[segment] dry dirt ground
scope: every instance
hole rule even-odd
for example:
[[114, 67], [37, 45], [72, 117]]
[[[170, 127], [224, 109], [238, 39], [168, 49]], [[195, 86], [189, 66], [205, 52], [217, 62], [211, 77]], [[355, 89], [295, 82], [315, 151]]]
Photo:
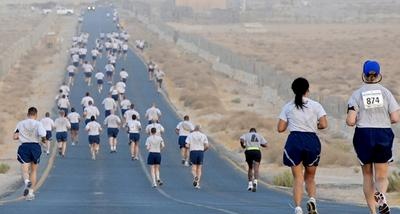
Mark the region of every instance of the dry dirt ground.
[[[259, 127], [258, 131], [264, 135], [270, 143], [270, 149], [263, 151], [263, 176], [269, 183], [277, 175], [286, 170], [281, 164], [283, 147], [287, 134], [276, 134], [275, 127], [280, 108], [273, 107], [262, 98], [264, 92], [258, 88], [246, 85], [231, 79], [214, 71], [209, 63], [175, 46], [174, 44], [159, 40], [157, 36], [147, 31], [142, 24], [131, 18], [126, 13], [122, 13], [124, 23], [128, 23], [127, 28], [133, 39], [146, 39], [152, 46], [142, 54], [146, 60], [153, 59], [166, 73], [166, 81], [165, 88], [169, 98], [178, 111], [180, 115], [189, 114], [195, 123], [201, 124], [204, 131], [218, 143], [222, 145], [239, 158], [239, 165], [245, 167], [244, 157], [238, 143], [239, 136], [251, 127]], [[361, 184], [362, 180], [359, 168], [349, 140], [333, 138], [323, 131], [320, 136], [328, 143], [323, 145], [323, 153], [317, 179], [319, 186], [319, 197], [344, 201], [351, 201], [357, 203], [364, 203], [362, 193]], [[300, 58], [297, 64], [320, 55], [324, 51], [316, 49], [320, 53], [307, 53], [308, 49], [303, 47], [302, 54], [296, 52], [296, 46], [291, 49], [291, 45], [287, 44], [286, 49], [275, 61], [283, 63], [280, 67], [287, 64], [296, 65], [296, 63], [284, 63], [284, 59], [293, 56]], [[349, 75], [347, 64], [340, 64], [340, 69], [328, 74], [340, 78], [345, 75]], [[325, 60], [321, 61], [313, 60], [307, 65], [329, 66]], [[247, 36], [231, 33], [236, 36], [227, 36], [227, 43], [237, 37], [246, 40]], [[279, 46], [287, 40], [282, 38], [280, 43], [270, 42], [271, 47]], [[259, 49], [249, 45], [242, 49], [251, 53], [251, 49]], [[353, 70], [359, 77], [359, 69], [354, 64]], [[348, 92], [352, 89], [344, 85], [341, 90]], [[333, 84], [329, 79], [323, 79], [325, 84]], [[345, 50], [334, 50], [332, 56]], [[389, 75], [390, 71], [384, 66], [383, 71]], [[269, 49], [268, 54], [280, 54]], [[330, 41], [331, 50], [334, 46], [335, 41]], [[202, 34], [213, 35], [205, 30]], [[290, 44], [297, 45], [296, 42], [292, 39]], [[338, 27], [338, 36], [343, 30]], [[250, 37], [251, 42], [257, 42], [257, 40]], [[276, 34], [283, 33], [276, 29]], [[256, 50], [262, 55], [263, 50]], [[274, 41], [280, 39], [278, 34]], [[396, 194], [391, 198], [399, 198]], [[380, 60], [384, 63], [390, 60]], [[283, 105], [283, 100], [277, 102]], [[347, 47], [342, 43], [340, 47]], [[358, 65], [362, 60], [358, 58]], [[299, 29], [297, 34], [302, 35]], [[397, 200], [394, 204], [400, 204]], [[261, 42], [265, 43], [266, 38]], [[304, 34], [302, 38], [307, 38]], [[310, 79], [313, 83], [315, 79]]]
[[[12, 167], [7, 174], [0, 174], [0, 195], [9, 191], [20, 178], [19, 165], [16, 159], [16, 151], [18, 144], [12, 140], [12, 133], [18, 120], [24, 119], [28, 107], [35, 106], [39, 109], [39, 117], [42, 117], [46, 111], [50, 111], [54, 105], [54, 97], [58, 92], [58, 88], [63, 78], [64, 70], [67, 60], [67, 50], [70, 45], [70, 40], [75, 32], [77, 20], [77, 17], [57, 17], [55, 21], [55, 25], [50, 27], [51, 31], [56, 33], [57, 43], [51, 48], [47, 48], [47, 40], [44, 38], [31, 50], [9, 71], [0, 77], [0, 100], [3, 100], [0, 110], [0, 120], [3, 121], [0, 127], [0, 162], [8, 164]], [[17, 31], [16, 35], [22, 34], [26, 35], [26, 31]]]

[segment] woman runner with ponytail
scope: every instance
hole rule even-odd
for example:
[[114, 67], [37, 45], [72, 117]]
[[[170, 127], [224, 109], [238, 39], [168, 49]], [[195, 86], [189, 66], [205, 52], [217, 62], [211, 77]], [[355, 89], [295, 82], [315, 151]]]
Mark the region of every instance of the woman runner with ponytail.
[[316, 191], [315, 176], [320, 157], [321, 149], [321, 145], [318, 137], [316, 133], [318, 129], [325, 129], [327, 125], [326, 113], [321, 104], [308, 98], [309, 92], [309, 82], [304, 78], [301, 77], [294, 80], [292, 84], [292, 89], [295, 95], [295, 99], [284, 106], [280, 115], [277, 129], [280, 133], [289, 129], [290, 133], [286, 142], [284, 150], [283, 159], [284, 164], [290, 167], [294, 178], [293, 191], [293, 198], [295, 205], [295, 214], [303, 214], [301, 204], [303, 193], [303, 188], [304, 182], [309, 198], [307, 205], [308, 214], [317, 214], [316, 199]]

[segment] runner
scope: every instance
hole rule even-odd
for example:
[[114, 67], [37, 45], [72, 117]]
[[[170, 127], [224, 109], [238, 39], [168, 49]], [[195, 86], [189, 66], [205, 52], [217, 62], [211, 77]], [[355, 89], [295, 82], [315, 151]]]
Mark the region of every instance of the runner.
[[59, 117], [55, 120], [54, 125], [55, 123], [56, 137], [58, 145], [59, 155], [63, 157], [65, 157], [65, 155], [67, 144], [68, 135], [67, 131], [71, 128], [71, 125], [69, 121], [65, 116], [65, 112], [62, 110], [60, 110], [59, 113]]
[[78, 54], [76, 53], [77, 54], [73, 54], [71, 57], [72, 64], [76, 67], [78, 67], [80, 63], [80, 59]]
[[115, 86], [111, 86], [109, 92], [111, 93], [111, 97], [117, 102], [119, 98], [119, 92], [116, 86], [114, 85]]
[[127, 79], [129, 75], [124, 68], [122, 68], [119, 74], [122, 82], [126, 83]]
[[93, 105], [93, 102], [91, 101], [88, 102], [88, 107], [85, 108], [83, 114], [83, 115], [85, 118], [85, 124], [88, 124], [91, 120], [91, 119], [93, 116], [95, 120], [100, 114], [100, 113], [97, 107]]
[[89, 102], [93, 102], [91, 103], [94, 104], [94, 99], [91, 97], [89, 92], [86, 92], [84, 97], [82, 98], [81, 103], [83, 110], [87, 107], [89, 106]]
[[139, 143], [140, 137], [141, 125], [140, 121], [138, 121], [136, 116], [134, 113], [131, 118], [133, 118], [132, 119], [128, 121], [126, 126], [129, 134], [129, 143], [131, 155], [131, 159], [134, 160], [138, 160], [139, 158]]
[[148, 151], [149, 152], [147, 160], [148, 165], [150, 165], [150, 170], [152, 181], [152, 185], [155, 189], [158, 186], [164, 185], [160, 178], [160, 173], [161, 155], [161, 151], [165, 146], [164, 142], [162, 138], [156, 134], [157, 132], [156, 128], [152, 128], [151, 131], [151, 135], [146, 139], [146, 143], [145, 144]]
[[126, 84], [124, 82], [120, 81], [121, 82], [117, 82], [115, 85], [115, 86], [117, 90], [119, 95], [119, 99], [122, 99], [126, 90]]
[[281, 133], [289, 129], [290, 133], [287, 139], [284, 149], [283, 161], [284, 165], [290, 167], [294, 178], [293, 193], [293, 198], [295, 205], [295, 214], [303, 214], [301, 206], [302, 196], [303, 196], [304, 182], [309, 198], [307, 204], [308, 214], [317, 214], [316, 199], [316, 193], [315, 176], [317, 167], [319, 163], [321, 150], [321, 144], [316, 133], [318, 129], [325, 129], [327, 125], [326, 113], [321, 104], [308, 98], [309, 94], [309, 82], [305, 79], [301, 77], [294, 80], [292, 84], [292, 89], [295, 95], [294, 100], [286, 104], [279, 116], [278, 131]]
[[70, 132], [71, 136], [72, 146], [76, 145], [78, 142], [78, 133], [79, 129], [80, 117], [79, 113], [77, 113], [75, 108], [71, 108], [71, 113], [68, 114], [67, 117], [69, 120], [71, 124], [71, 127]]
[[248, 165], [248, 191], [256, 192], [257, 186], [258, 185], [259, 169], [260, 164], [262, 155], [261, 154], [260, 147], [267, 147], [267, 143], [264, 137], [257, 133], [255, 128], [251, 128], [249, 132], [245, 134], [240, 137], [240, 144], [243, 149], [245, 149], [245, 153], [246, 161]]
[[127, 42], [123, 43], [121, 47], [123, 52], [123, 56], [126, 61], [126, 59], [129, 47], [127, 43], [125, 43]]
[[92, 65], [87, 62], [89, 61], [85, 61], [83, 65], [82, 66], [82, 67], [84, 71], [85, 77], [85, 81], [88, 85], [89, 87], [91, 84], [91, 80], [92, 74], [94, 69]]
[[186, 147], [189, 148], [190, 152], [190, 160], [192, 164], [193, 185], [196, 189], [200, 189], [200, 184], [202, 173], [202, 168], [204, 157], [204, 152], [208, 150], [209, 146], [208, 140], [206, 135], [200, 132], [200, 126], [196, 125], [193, 132], [189, 134], [186, 140]]
[[70, 105], [69, 99], [67, 98], [65, 94], [64, 93], [60, 99], [58, 99], [57, 103], [58, 109], [64, 111], [65, 113], [69, 113], [68, 112]]
[[136, 115], [137, 119], [140, 120], [140, 115], [134, 108], [134, 104], [131, 104], [130, 107], [131, 108], [124, 113], [125, 123], [126, 123], [132, 119], [132, 115]]
[[156, 67], [156, 65], [150, 60], [148, 64], [148, 65], [149, 81], [153, 80], [154, 72], [154, 71]]
[[97, 80], [98, 91], [100, 94], [103, 88], [103, 86], [104, 80], [103, 80], [105, 75], [100, 71], [98, 71], [95, 75], [96, 80]]
[[151, 135], [151, 130], [152, 128], [156, 128], [157, 132], [156, 134], [159, 136], [161, 136], [164, 132], [165, 130], [163, 126], [159, 123], [157, 122], [159, 121], [152, 121], [152, 123], [148, 124], [145, 129], [147, 134], [150, 135]]
[[79, 50], [79, 57], [81, 62], [83, 62], [85, 60], [87, 52], [87, 50], [83, 45]]
[[161, 69], [157, 69], [155, 73], [156, 81], [156, 88], [158, 92], [160, 92], [162, 88], [162, 83], [165, 76], [165, 74]]
[[54, 128], [54, 122], [50, 117], [50, 113], [48, 112], [45, 113], [45, 118], [44, 118], [40, 121], [46, 131], [46, 136], [45, 145], [44, 143], [46, 150], [46, 154], [49, 155], [50, 153], [50, 149], [51, 145], [50, 143], [52, 136], [52, 131]]
[[109, 61], [105, 66], [106, 75], [108, 83], [111, 84], [112, 84], [113, 80], [113, 74], [115, 70], [115, 68]]
[[148, 124], [151, 124], [153, 120], [154, 121], [159, 121], [161, 116], [161, 111], [157, 108], [155, 103], [153, 103], [151, 108], [150, 106], [150, 108], [146, 110], [145, 117], [147, 118], [148, 122]]
[[362, 79], [364, 83], [360, 88], [353, 93], [348, 102], [348, 110], [346, 122], [349, 126], [356, 126], [353, 141], [354, 148], [361, 165], [363, 176], [364, 195], [371, 214], [376, 214], [376, 204], [378, 204], [378, 213], [385, 214], [391, 213], [386, 198], [386, 193], [388, 186], [388, 174], [389, 162], [393, 162], [392, 150], [394, 135], [390, 125], [399, 122], [399, 106], [391, 92], [379, 83], [382, 79], [379, 62], [373, 61], [365, 61], [363, 69], [363, 74]]
[[121, 120], [118, 116], [114, 114], [114, 110], [111, 110], [110, 115], [106, 117], [104, 121], [104, 125], [107, 126], [107, 131], [109, 139], [110, 151], [110, 153], [116, 153], [117, 151], [117, 137], [119, 132], [119, 128], [121, 125]]
[[98, 58], [99, 52], [97, 48], [93, 48], [91, 51], [92, 59], [92, 65], [95, 67], [97, 56]]
[[130, 107], [132, 103], [130, 101], [126, 96], [123, 96], [123, 98], [121, 102], [120, 101], [121, 110], [121, 114], [125, 119], [125, 113]]
[[109, 96], [102, 101], [103, 106], [104, 104], [105, 113], [105, 117], [109, 116], [112, 113], [110, 112], [115, 112], [115, 111], [117, 108], [117, 104], [113, 98], [111, 96], [113, 95], [109, 94]]
[[29, 107], [27, 115], [27, 119], [23, 120], [18, 123], [14, 132], [13, 139], [18, 140], [21, 144], [18, 149], [17, 156], [17, 160], [21, 163], [21, 167], [22, 177], [24, 181], [25, 186], [23, 194], [26, 200], [32, 200], [35, 198], [34, 191], [36, 184], [37, 171], [38, 165], [40, 161], [41, 151], [41, 147], [39, 142], [45, 143], [46, 137], [46, 131], [41, 123], [37, 119], [37, 109], [34, 107]]
[[70, 65], [67, 67], [68, 77], [68, 86], [72, 85], [73, 87], [74, 82], [74, 78], [76, 70], [76, 67], [74, 65]]
[[90, 147], [91, 154], [92, 156], [92, 160], [96, 160], [96, 155], [98, 154], [100, 146], [99, 147], [100, 141], [100, 134], [102, 130], [101, 126], [96, 120], [95, 116], [91, 116], [90, 118], [90, 122], [88, 122], [85, 128], [85, 129], [88, 133], [88, 139]]
[[67, 82], [63, 82], [59, 89], [62, 91], [62, 94], [65, 94], [67, 98], [69, 97], [70, 89], [70, 87], [65, 83]]
[[115, 53], [110, 54], [108, 57], [108, 61], [109, 59], [110, 64], [114, 66], [115, 69], [116, 65], [116, 62], [117, 58]]
[[186, 115], [184, 116], [184, 120], [177, 124], [175, 132], [179, 135], [178, 142], [181, 152], [182, 160], [182, 164], [185, 166], [189, 166], [189, 159], [188, 150], [186, 147], [186, 139], [189, 134], [194, 130], [194, 125], [190, 122], [189, 117], [190, 116]]

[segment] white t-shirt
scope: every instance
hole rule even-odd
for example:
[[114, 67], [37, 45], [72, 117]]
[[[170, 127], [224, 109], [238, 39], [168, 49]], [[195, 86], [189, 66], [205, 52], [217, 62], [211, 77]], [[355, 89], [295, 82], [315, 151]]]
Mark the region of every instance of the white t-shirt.
[[41, 122], [43, 126], [46, 131], [52, 131], [52, 130], [54, 127], [54, 122], [51, 118], [47, 117], [44, 118], [40, 120], [42, 121], [39, 122]]
[[87, 107], [89, 106], [89, 101], [91, 101], [94, 105], [94, 100], [93, 98], [89, 96], [86, 96], [82, 98], [81, 103], [82, 106]]
[[121, 123], [121, 119], [117, 116], [113, 114], [112, 114], [108, 116], [107, 116], [104, 121], [104, 125], [105, 125], [109, 128], [119, 128], [119, 126]]
[[67, 68], [67, 72], [72, 73], [74, 73], [76, 68], [75, 66], [71, 65], [70, 64]]
[[98, 122], [94, 121], [92, 121], [88, 123], [85, 128], [88, 133], [89, 136], [93, 136], [100, 135], [101, 130], [102, 130], [101, 126]]
[[80, 117], [79, 113], [75, 112], [72, 112], [68, 114], [67, 117], [70, 121], [70, 123], [79, 123]]
[[87, 49], [85, 48], [80, 48], [79, 50], [79, 54], [82, 55], [86, 55], [87, 53]]
[[121, 94], [125, 93], [126, 84], [123, 82], [117, 82], [115, 86], [117, 87], [115, 88], [119, 91], [117, 92]]
[[159, 136], [155, 135], [151, 135], [146, 139], [146, 143], [145, 144], [149, 152], [155, 153], [159, 153], [161, 152], [161, 148], [165, 146], [164, 143], [163, 139]]
[[128, 109], [130, 110], [125, 111], [124, 116], [125, 120], [128, 121], [132, 120], [132, 115], [136, 115], [137, 119], [140, 120], [140, 116], [138, 112], [137, 111], [133, 109]]
[[114, 99], [110, 97], [108, 97], [104, 99], [102, 103], [104, 106], [105, 110], [111, 110], [116, 109], [117, 105]]
[[127, 51], [129, 48], [128, 44], [125, 43], [122, 45], [122, 49], [125, 51]]
[[105, 70], [108, 71], [113, 72], [115, 69], [113, 65], [111, 64], [106, 64], [105, 66]]
[[97, 72], [95, 75], [95, 78], [98, 80], [103, 80], [105, 75], [101, 72]]
[[93, 72], [94, 69], [92, 65], [88, 63], [84, 63], [82, 66], [82, 67], [84, 71], [84, 72], [89, 73]]
[[147, 110], [145, 115], [146, 117], [149, 121], [153, 120], [157, 121], [161, 115], [161, 111], [157, 108], [156, 107], [152, 107]]
[[67, 98], [61, 98], [59, 99], [57, 104], [59, 108], [68, 108], [70, 106], [70, 102], [69, 101]]
[[70, 87], [66, 85], [61, 85], [59, 89], [62, 90], [62, 93], [68, 95], [70, 91]]
[[157, 123], [153, 123], [146, 126], [146, 133], [150, 135], [151, 134], [151, 130], [152, 128], [156, 128], [157, 132], [156, 131], [156, 135], [161, 136], [162, 132], [163, 134], [164, 132], [165, 131], [163, 126], [161, 124]]
[[129, 75], [126, 71], [121, 71], [120, 74], [119, 73], [121, 79], [127, 79]]
[[97, 107], [92, 105], [87, 107], [84, 110], [84, 111], [86, 114], [86, 119], [90, 119], [92, 117], [90, 116], [95, 116], [96, 119], [100, 114], [100, 113]]
[[164, 78], [165, 74], [162, 70], [159, 70], [155, 72], [156, 79], [158, 80], [162, 80]]
[[244, 134], [239, 138], [245, 142], [246, 148], [255, 147], [260, 148], [261, 145], [263, 145], [267, 144], [267, 142], [264, 137], [259, 134], [255, 132], [251, 132]]
[[96, 49], [92, 49], [91, 51], [91, 55], [95, 57], [97, 57], [99, 53], [100, 52]]
[[128, 132], [131, 133], [139, 133], [141, 129], [141, 125], [140, 121], [136, 120], [132, 120], [128, 121], [128, 122], [126, 126], [128, 127]]
[[116, 87], [115, 86], [111, 86], [113, 87], [110, 87], [110, 91], [109, 92], [113, 95], [118, 95], [119, 93]]
[[20, 121], [17, 125], [15, 131], [19, 133], [19, 142], [22, 143], [37, 143], [39, 142], [41, 137], [45, 137], [46, 135], [46, 131], [43, 126], [39, 121], [31, 119], [25, 119], [27, 120]]
[[129, 99], [125, 99], [120, 102], [121, 108], [122, 109], [129, 109], [129, 108], [131, 104], [130, 100]]
[[68, 119], [64, 117], [60, 117], [56, 119], [54, 123], [55, 124], [55, 128], [56, 132], [64, 132], [69, 131], [67, 130], [71, 128], [71, 125]]
[[186, 141], [186, 142], [189, 146], [190, 151], [204, 151], [205, 147], [208, 143], [208, 139], [206, 135], [198, 131], [194, 131], [187, 136]]
[[72, 54], [72, 62], [79, 62], [80, 59], [78, 54], [74, 54], [73, 56]]
[[175, 128], [179, 130], [179, 136], [188, 136], [194, 129], [194, 125], [189, 121], [180, 121], [182, 122], [178, 123], [177, 127]]
[[280, 114], [279, 119], [280, 119], [288, 123], [288, 127], [289, 131], [310, 132], [316, 133], [318, 129], [317, 127], [318, 121], [320, 118], [326, 115], [326, 113], [321, 104], [308, 98], [303, 98], [304, 105], [303, 109], [297, 109], [295, 105], [294, 101], [291, 101], [284, 106]]

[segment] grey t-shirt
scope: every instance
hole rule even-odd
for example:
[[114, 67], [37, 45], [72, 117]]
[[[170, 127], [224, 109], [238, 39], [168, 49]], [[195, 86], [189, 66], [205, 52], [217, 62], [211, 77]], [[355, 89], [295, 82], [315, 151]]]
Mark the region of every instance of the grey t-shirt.
[[394, 112], [400, 109], [398, 104], [391, 92], [380, 84], [365, 84], [353, 93], [348, 102], [349, 108], [354, 107], [354, 109], [357, 113], [356, 126], [362, 128], [390, 128], [391, 126], [390, 113]]
[[250, 132], [241, 136], [240, 139], [244, 141], [246, 146], [246, 149], [248, 149], [252, 147], [254, 148], [255, 147], [260, 148], [261, 145], [263, 145], [267, 144], [267, 142], [264, 137], [259, 134], [255, 132]]
[[288, 123], [288, 127], [289, 131], [312, 132], [316, 133], [318, 128], [317, 129], [318, 120], [322, 117], [326, 115], [326, 113], [321, 104], [308, 98], [303, 98], [304, 105], [303, 109], [297, 109], [293, 100], [284, 106], [279, 118], [280, 119]]

